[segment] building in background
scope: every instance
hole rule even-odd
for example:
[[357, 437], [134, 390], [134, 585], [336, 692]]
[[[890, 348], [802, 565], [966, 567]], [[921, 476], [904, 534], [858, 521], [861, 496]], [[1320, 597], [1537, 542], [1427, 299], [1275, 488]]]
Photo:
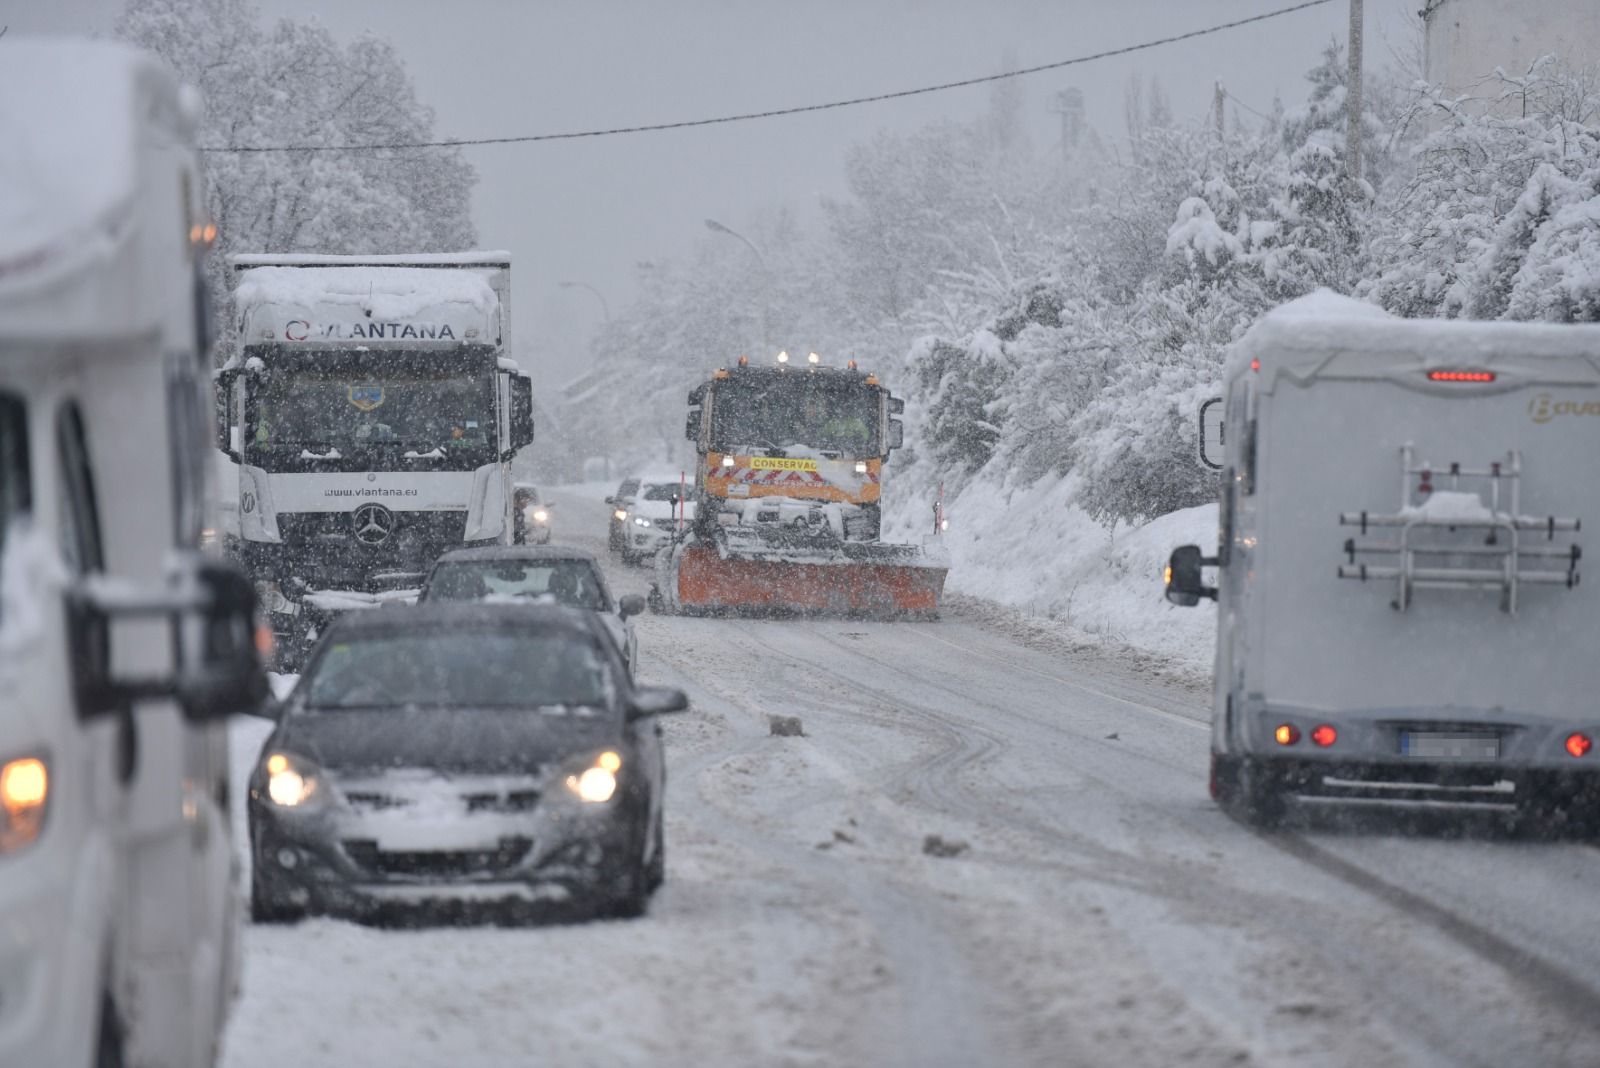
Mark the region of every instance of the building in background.
[[1568, 67], [1600, 69], [1600, 0], [1427, 0], [1421, 12], [1425, 26], [1425, 78], [1432, 84], [1442, 86], [1448, 94], [1498, 98], [1503, 87], [1495, 84], [1495, 69], [1501, 67], [1508, 76], [1519, 77], [1540, 55], [1551, 54]]

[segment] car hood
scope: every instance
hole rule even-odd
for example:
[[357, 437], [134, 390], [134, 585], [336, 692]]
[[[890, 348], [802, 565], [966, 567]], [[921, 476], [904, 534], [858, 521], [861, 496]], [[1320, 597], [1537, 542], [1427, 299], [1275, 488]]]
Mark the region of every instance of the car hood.
[[[628, 511], [632, 514], [650, 518], [673, 518], [677, 514], [673, 505], [670, 501], [655, 501], [637, 500], [629, 506]], [[695, 513], [695, 505], [693, 500], [685, 503], [684, 518], [688, 519], [693, 517]]]
[[366, 772], [398, 767], [431, 769], [443, 772], [531, 772], [570, 756], [620, 744], [621, 717], [613, 712], [525, 708], [457, 709], [401, 709], [383, 708], [291, 714], [276, 732], [271, 745], [310, 759], [329, 771]]

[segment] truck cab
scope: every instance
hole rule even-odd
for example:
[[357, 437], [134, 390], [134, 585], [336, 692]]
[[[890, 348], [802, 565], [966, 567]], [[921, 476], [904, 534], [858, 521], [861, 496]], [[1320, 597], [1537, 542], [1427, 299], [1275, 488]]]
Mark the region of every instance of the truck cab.
[[199, 104], [154, 58], [111, 42], [9, 41], [0, 71], [0, 121], [10, 162], [0, 167], [0, 690], [0, 985], [0, 1065], [211, 1064], [237, 980], [239, 910], [231, 829], [225, 716], [254, 707], [267, 693], [256, 640], [254, 592], [242, 574], [199, 549], [205, 506], [209, 341], [200, 266], [215, 229], [205, 217], [194, 138]]
[[231, 547], [255, 581], [278, 636], [286, 667], [296, 663], [333, 615], [410, 594], [440, 554], [451, 549], [513, 543], [517, 538], [510, 460], [533, 436], [531, 382], [508, 357], [510, 256], [500, 251], [408, 256], [246, 255], [232, 258], [240, 349], [218, 377], [218, 443], [238, 465], [238, 536]]

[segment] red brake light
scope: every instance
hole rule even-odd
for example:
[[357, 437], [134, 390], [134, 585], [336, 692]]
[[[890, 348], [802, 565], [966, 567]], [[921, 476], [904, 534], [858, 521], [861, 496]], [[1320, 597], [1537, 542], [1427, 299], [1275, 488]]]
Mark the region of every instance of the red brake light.
[[1296, 743], [1300, 738], [1300, 731], [1293, 724], [1281, 724], [1275, 729], [1274, 738], [1278, 744], [1288, 746]]
[[1338, 732], [1332, 725], [1322, 724], [1313, 729], [1310, 736], [1312, 741], [1319, 747], [1328, 747], [1334, 744], [1338, 736]]
[[1259, 358], [1252, 358], [1250, 365], [1250, 370], [1253, 372], [1259, 372], [1261, 364]]
[[1565, 743], [1565, 749], [1573, 757], [1580, 758], [1586, 755], [1592, 747], [1592, 740], [1586, 734], [1575, 732], [1567, 736]]
[[1426, 373], [1430, 381], [1457, 383], [1485, 383], [1494, 382], [1497, 376], [1494, 372], [1484, 371], [1454, 370], [1433, 370]]

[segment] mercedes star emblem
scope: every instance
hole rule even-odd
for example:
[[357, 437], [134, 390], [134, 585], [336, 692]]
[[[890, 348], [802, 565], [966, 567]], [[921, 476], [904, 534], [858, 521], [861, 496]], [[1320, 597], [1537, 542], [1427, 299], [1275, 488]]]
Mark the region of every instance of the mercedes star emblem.
[[392, 513], [384, 506], [374, 503], [368, 503], [357, 508], [353, 514], [354, 531], [357, 539], [367, 545], [378, 545], [387, 540], [393, 531], [395, 523]]

